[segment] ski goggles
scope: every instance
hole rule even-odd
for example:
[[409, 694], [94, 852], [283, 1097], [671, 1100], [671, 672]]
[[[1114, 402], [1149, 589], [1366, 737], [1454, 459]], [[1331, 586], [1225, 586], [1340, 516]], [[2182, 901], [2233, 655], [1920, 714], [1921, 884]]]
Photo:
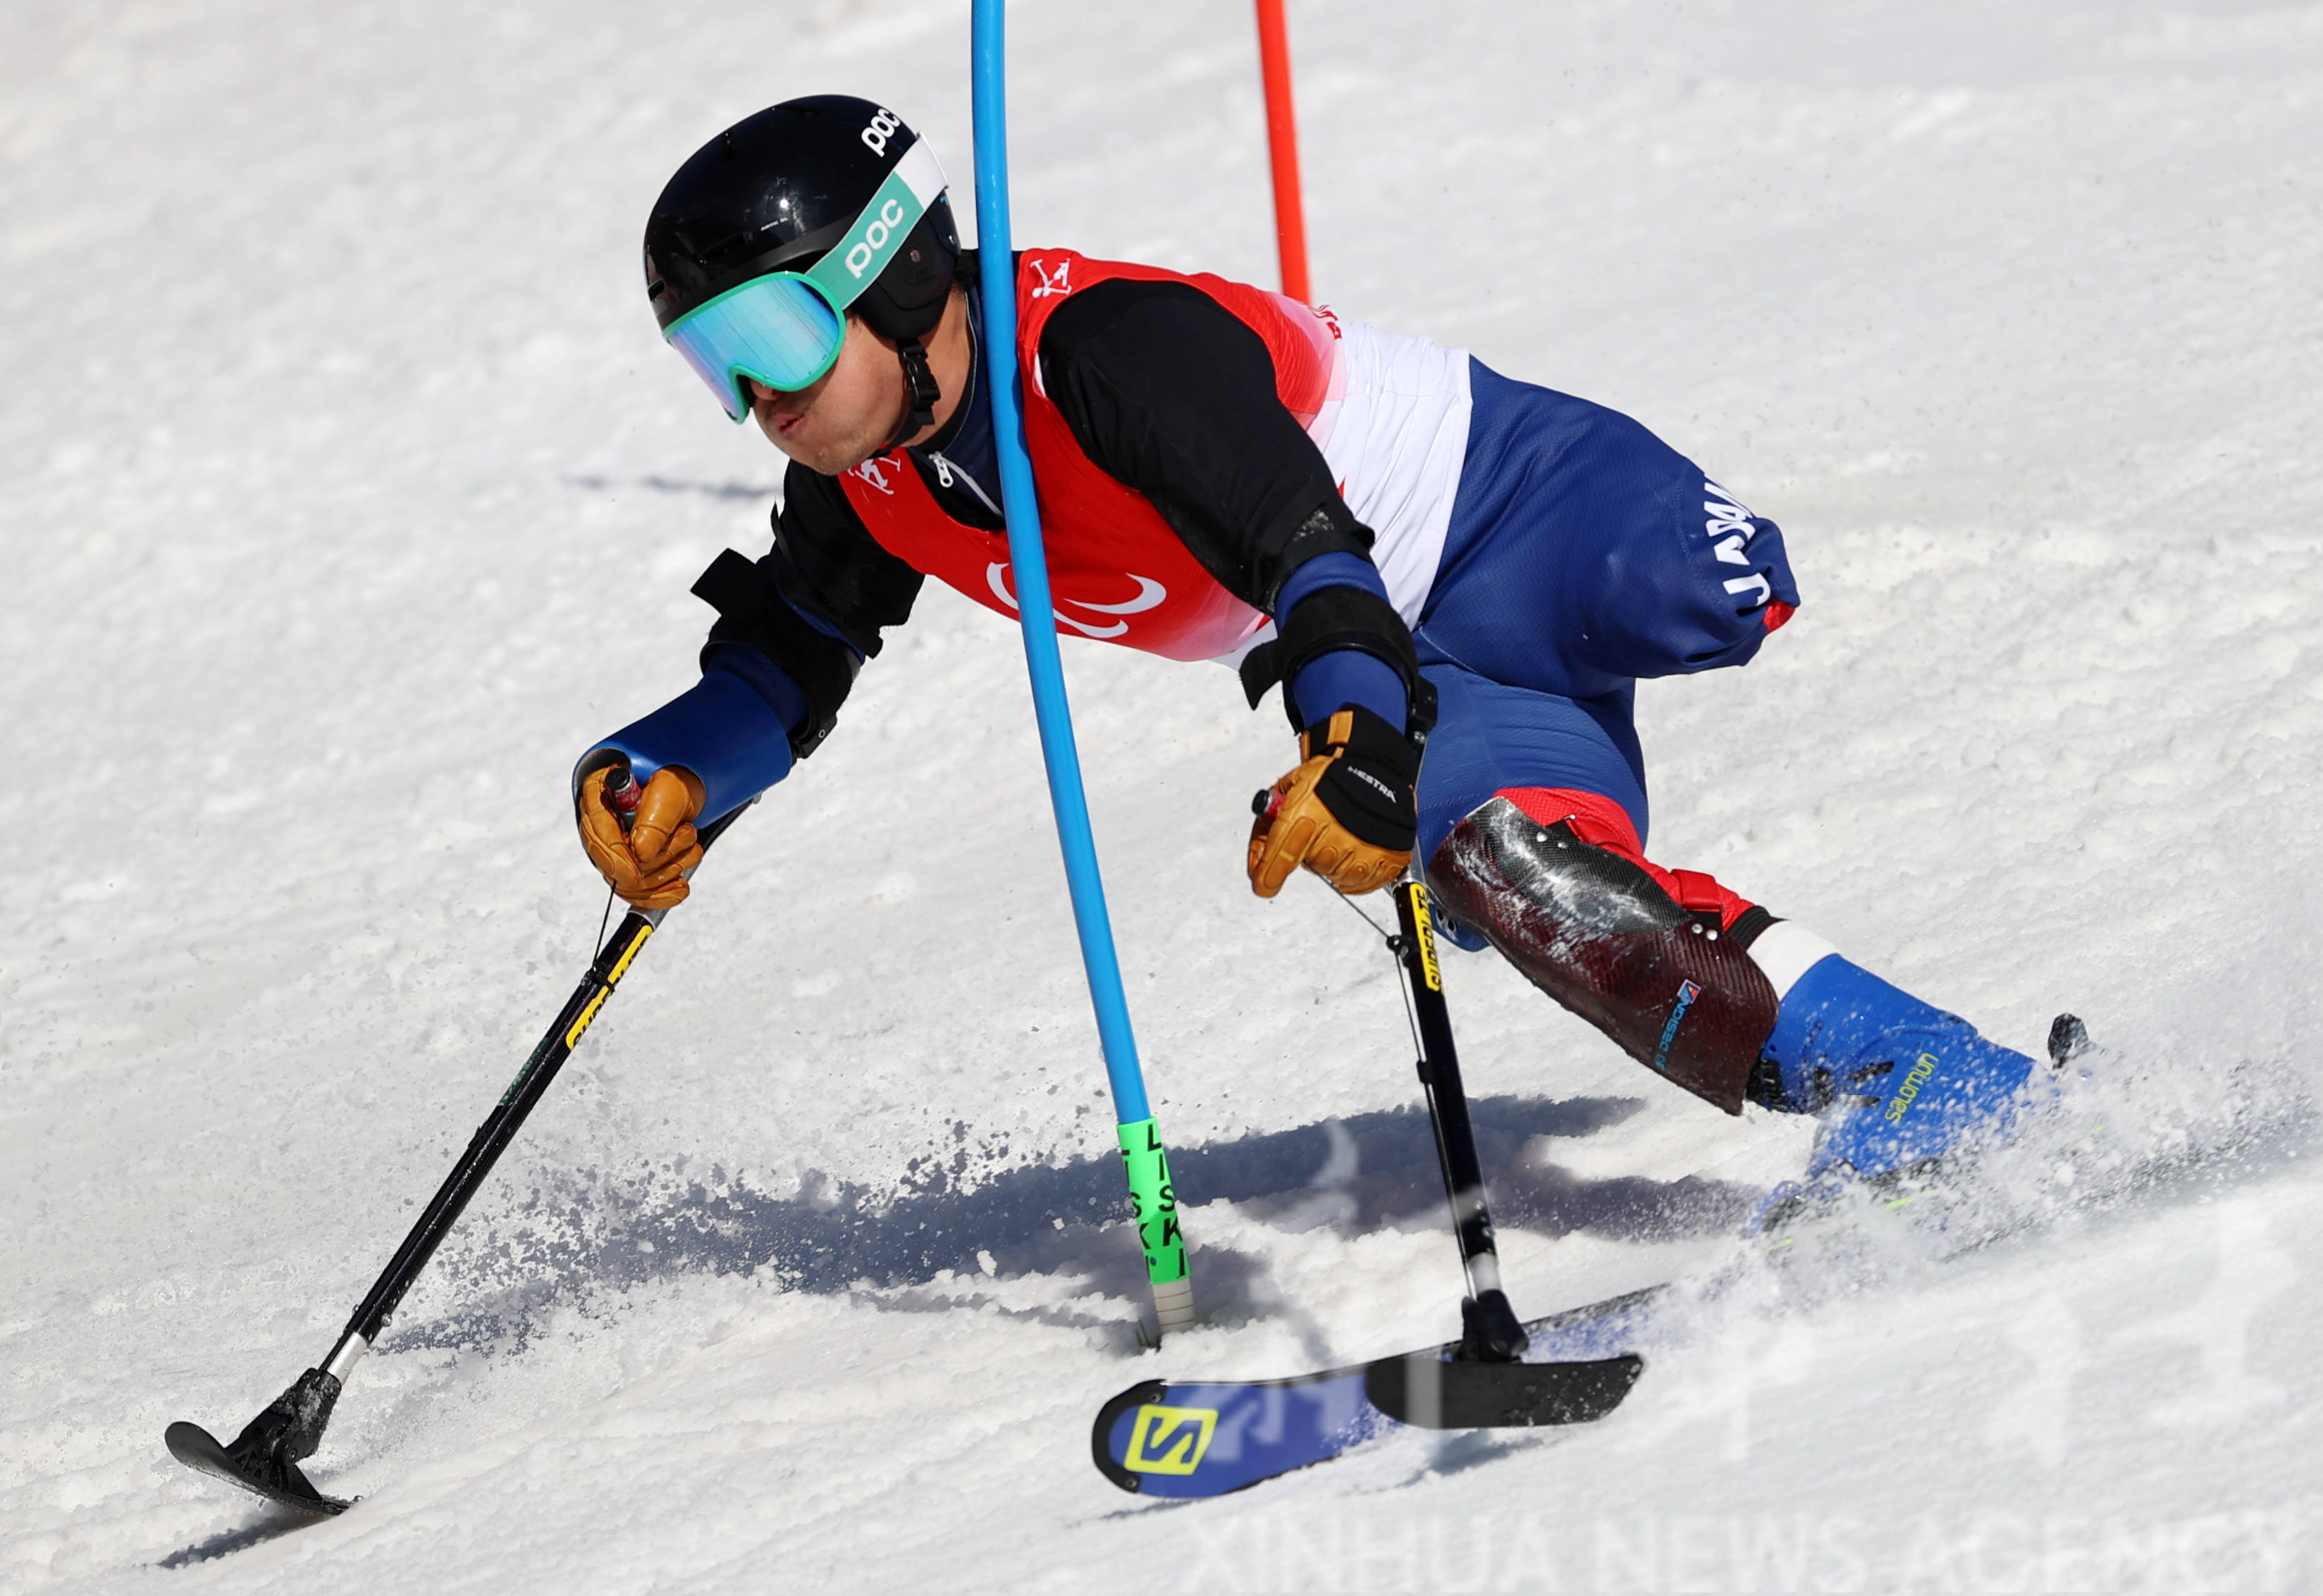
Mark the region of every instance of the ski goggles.
[[664, 335], [710, 387], [731, 420], [739, 423], [752, 411], [742, 381], [748, 378], [776, 390], [793, 391], [809, 387], [831, 369], [845, 339], [845, 311], [878, 277], [947, 184], [940, 164], [924, 139], [913, 143], [838, 243], [803, 272], [782, 271], [755, 278], [703, 303], [671, 323]]

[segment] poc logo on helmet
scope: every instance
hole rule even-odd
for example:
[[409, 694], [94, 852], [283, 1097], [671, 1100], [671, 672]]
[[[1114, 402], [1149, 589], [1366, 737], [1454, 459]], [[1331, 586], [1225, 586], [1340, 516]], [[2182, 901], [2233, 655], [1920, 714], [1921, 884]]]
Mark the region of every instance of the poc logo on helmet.
[[861, 141], [876, 153], [884, 156], [886, 152], [887, 141], [902, 127], [901, 120], [886, 108], [880, 107], [871, 122], [860, 133]]
[[858, 280], [889, 240], [894, 229], [904, 220], [904, 213], [899, 202], [891, 198], [883, 205], [877, 216], [867, 229], [863, 238], [849, 251], [844, 261], [851, 275]]

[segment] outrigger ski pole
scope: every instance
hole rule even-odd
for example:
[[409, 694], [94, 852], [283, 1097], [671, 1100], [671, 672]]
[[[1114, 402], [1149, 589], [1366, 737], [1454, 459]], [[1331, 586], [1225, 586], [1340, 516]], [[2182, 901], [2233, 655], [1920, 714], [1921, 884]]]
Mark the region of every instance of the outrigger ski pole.
[[[1426, 1355], [1380, 1361], [1367, 1371], [1366, 1392], [1375, 1405], [1400, 1422], [1431, 1429], [1584, 1423], [1616, 1407], [1643, 1368], [1633, 1355], [1599, 1364], [1526, 1364], [1520, 1360], [1530, 1338], [1502, 1289], [1492, 1225], [1444, 991], [1427, 888], [1417, 879], [1405, 879], [1393, 888], [1400, 930], [1385, 939], [1398, 963], [1411, 1008], [1419, 1055], [1417, 1061], [1467, 1287], [1461, 1304], [1462, 1335], [1444, 1362]], [[1576, 1389], [1573, 1375], [1586, 1375]]]
[[1426, 888], [1409, 880], [1395, 887], [1400, 930], [1392, 933], [1364, 914], [1397, 959], [1412, 1019], [1418, 1061], [1466, 1281], [1459, 1341], [1277, 1380], [1145, 1380], [1103, 1403], [1091, 1427], [1092, 1457], [1097, 1468], [1122, 1490], [1170, 1500], [1222, 1496], [1345, 1454], [1400, 1425], [1432, 1430], [1575, 1425], [1600, 1419], [1618, 1408], [1644, 1370], [1636, 1353], [1524, 1362], [1529, 1331], [1550, 1331], [1636, 1306], [1648, 1292], [1523, 1324], [1517, 1319], [1502, 1289], [1476, 1149], [1451, 1032]]
[[[244, 1490], [310, 1514], [336, 1515], [351, 1502], [319, 1492], [297, 1465], [314, 1453], [350, 1373], [391, 1318], [404, 1296], [426, 1266], [668, 911], [628, 912], [508, 1087], [350, 1320], [321, 1366], [309, 1368], [229, 1444], [222, 1445], [207, 1430], [187, 1420], [171, 1423], [164, 1441], [177, 1461]], [[739, 807], [702, 831], [700, 841], [705, 851], [743, 812]], [[622, 770], [623, 788], [611, 793], [618, 812], [623, 796], [637, 792], [634, 775]]]
[[1529, 1342], [1502, 1289], [1493, 1233], [1463, 1081], [1455, 1049], [1425, 885], [1407, 878], [1393, 889], [1401, 931], [1386, 940], [1397, 960], [1411, 1005], [1419, 1050], [1417, 1061], [1468, 1289], [1462, 1302], [1463, 1332], [1458, 1356], [1465, 1362], [1516, 1362]]

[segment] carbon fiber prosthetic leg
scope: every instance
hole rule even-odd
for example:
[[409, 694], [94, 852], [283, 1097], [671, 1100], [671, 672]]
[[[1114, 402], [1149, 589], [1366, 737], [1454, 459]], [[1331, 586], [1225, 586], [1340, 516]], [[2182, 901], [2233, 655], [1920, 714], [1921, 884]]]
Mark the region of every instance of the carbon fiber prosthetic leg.
[[1447, 913], [1482, 935], [1537, 986], [1604, 1032], [1633, 1058], [1730, 1114], [1739, 1114], [1748, 1084], [1777, 1019], [1778, 995], [1746, 949], [1750, 935], [1768, 922], [1763, 911], [1751, 910], [1722, 933], [1716, 914], [1690, 913], [1643, 868], [1615, 853], [1583, 840], [1566, 822], [1539, 823], [1499, 795], [1465, 816], [1427, 865], [1427, 882]]

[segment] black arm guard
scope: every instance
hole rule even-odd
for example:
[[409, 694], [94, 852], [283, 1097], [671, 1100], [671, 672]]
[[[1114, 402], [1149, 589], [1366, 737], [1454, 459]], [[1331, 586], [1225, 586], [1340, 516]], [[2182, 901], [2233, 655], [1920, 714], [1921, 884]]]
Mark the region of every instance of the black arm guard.
[[794, 756], [804, 759], [834, 728], [838, 709], [849, 692], [860, 661], [848, 646], [809, 624], [776, 592], [758, 565], [730, 548], [721, 552], [690, 590], [720, 612], [702, 655], [705, 668], [712, 651], [722, 645], [743, 645], [758, 649], [800, 688], [808, 704], [806, 720], [790, 737]]
[[1393, 607], [1375, 594], [1355, 587], [1335, 585], [1317, 589], [1281, 619], [1279, 637], [1253, 649], [1241, 664], [1240, 675], [1250, 705], [1254, 710], [1267, 690], [1279, 683], [1283, 686], [1282, 703], [1295, 730], [1304, 730], [1290, 687], [1300, 669], [1316, 656], [1336, 650], [1354, 649], [1377, 657], [1396, 670], [1404, 682], [1408, 703], [1408, 728], [1414, 737], [1422, 739], [1436, 722], [1437, 697], [1434, 686], [1420, 676], [1415, 647], [1409, 630]]

